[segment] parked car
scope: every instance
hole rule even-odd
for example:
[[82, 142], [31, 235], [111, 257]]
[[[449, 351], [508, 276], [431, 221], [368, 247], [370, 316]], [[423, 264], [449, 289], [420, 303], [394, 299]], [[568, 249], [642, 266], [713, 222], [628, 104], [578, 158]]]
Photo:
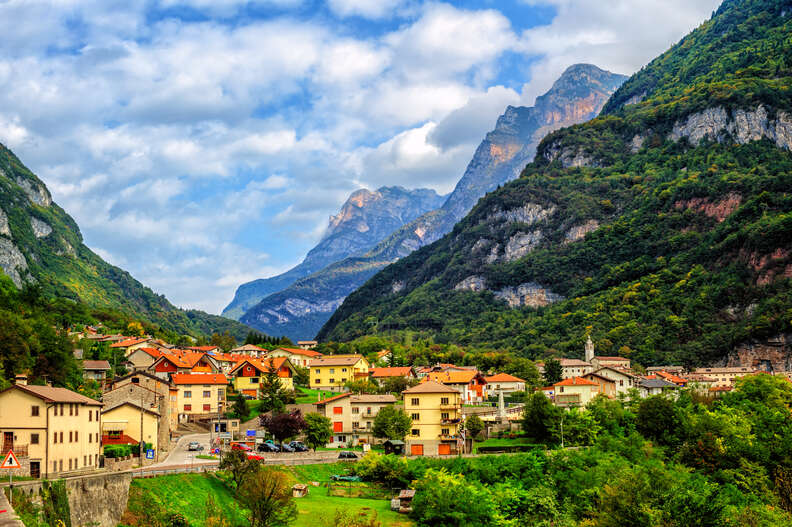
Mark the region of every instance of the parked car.
[[261, 443], [257, 445], [257, 451], [260, 452], [280, 452], [280, 448], [276, 445], [272, 443], [264, 442], [266, 443]]
[[289, 444], [282, 444], [280, 447], [282, 452], [295, 452], [295, 449]]
[[288, 444], [297, 452], [305, 452], [309, 450], [301, 441], [293, 441]]
[[198, 442], [193, 441], [188, 444], [188, 451], [201, 451], [203, 450], [203, 446]]
[[338, 459], [357, 459], [358, 457], [356, 453], [351, 451], [340, 451], [339, 454]]
[[360, 482], [361, 478], [357, 476], [345, 475], [331, 475], [331, 480], [335, 481], [354, 482]]
[[246, 457], [250, 460], [263, 461], [265, 458], [252, 452], [248, 452]]
[[243, 443], [233, 443], [231, 446], [231, 450], [240, 450], [246, 452], [252, 452], [253, 450], [251, 447]]

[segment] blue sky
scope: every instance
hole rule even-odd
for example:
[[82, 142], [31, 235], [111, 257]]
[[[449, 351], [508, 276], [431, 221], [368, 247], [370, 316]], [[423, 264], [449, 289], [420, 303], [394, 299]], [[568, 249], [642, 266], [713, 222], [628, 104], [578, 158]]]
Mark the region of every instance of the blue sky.
[[478, 143], [507, 105], [531, 105], [571, 63], [588, 62], [619, 73], [632, 73], [706, 19], [719, 2], [712, 0], [538, 0], [437, 2], [417, 0], [0, 0], [0, 19], [9, 21], [0, 37], [0, 141], [14, 150], [48, 185], [58, 203], [77, 220], [90, 247], [178, 305], [220, 312], [241, 282], [282, 272], [298, 262], [320, 237], [329, 219], [353, 190], [388, 185], [431, 188], [446, 194], [458, 180]]

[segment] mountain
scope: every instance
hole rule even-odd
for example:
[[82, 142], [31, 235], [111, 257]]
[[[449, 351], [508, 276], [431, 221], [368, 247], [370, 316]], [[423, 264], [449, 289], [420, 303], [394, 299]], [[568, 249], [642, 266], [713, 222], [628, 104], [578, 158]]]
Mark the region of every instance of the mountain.
[[27, 282], [35, 282], [46, 297], [72, 300], [93, 308], [118, 311], [181, 334], [202, 335], [227, 331], [242, 340], [250, 329], [241, 323], [195, 310], [184, 310], [174, 307], [164, 296], [156, 294], [136, 280], [127, 272], [106, 262], [84, 245], [78, 225], [68, 214], [55, 203], [43, 182], [36, 176], [5, 146], [0, 145], [0, 269], [20, 288]]
[[386, 265], [439, 238], [467, 213], [484, 194], [517, 177], [521, 170], [534, 156], [536, 146], [544, 135], [558, 128], [590, 119], [596, 116], [607, 99], [626, 78], [587, 64], [579, 64], [569, 67], [547, 93], [537, 98], [535, 107], [508, 107], [477, 149], [464, 174], [443, 205], [399, 226], [378, 239], [378, 243], [367, 253], [359, 252], [344, 259], [326, 260], [329, 265], [298, 280], [288, 287], [263, 299], [258, 305], [250, 308], [240, 320], [267, 333], [284, 334], [293, 338], [310, 338], [317, 332], [345, 297]]
[[320, 242], [309, 252], [301, 263], [284, 273], [270, 278], [260, 279], [243, 284], [238, 288], [232, 301], [223, 311], [223, 316], [239, 320], [252, 307], [269, 295], [285, 289], [298, 280], [319, 270], [331, 263], [352, 255], [365, 252], [393, 231], [427, 211], [435, 208], [442, 204], [444, 197], [429, 189], [408, 190], [401, 187], [383, 187], [375, 191], [360, 189], [351, 194], [337, 215], [330, 217], [328, 227]]
[[688, 364], [750, 364], [788, 370], [792, 365], [792, 194], [792, 53], [787, 39], [792, 32], [792, 4], [778, 0], [728, 0], [702, 25], [625, 82], [610, 99], [597, 119], [548, 134], [519, 179], [487, 195], [442, 239], [385, 268], [348, 297], [318, 334], [322, 340], [347, 340], [370, 333], [420, 332], [444, 342], [511, 350], [530, 359], [557, 353], [578, 357], [589, 332], [600, 354], [624, 354], [645, 365], [676, 362]]

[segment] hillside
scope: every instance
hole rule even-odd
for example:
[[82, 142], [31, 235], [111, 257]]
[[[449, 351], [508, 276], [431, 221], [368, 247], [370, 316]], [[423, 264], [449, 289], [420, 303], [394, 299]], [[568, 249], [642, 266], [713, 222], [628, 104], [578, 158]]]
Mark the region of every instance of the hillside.
[[442, 205], [381, 235], [377, 244], [366, 253], [359, 252], [344, 259], [326, 259], [323, 268], [264, 299], [244, 315], [240, 320], [267, 333], [289, 335], [292, 339], [309, 338], [316, 334], [345, 297], [386, 265], [439, 238], [467, 213], [484, 194], [517, 177], [524, 166], [534, 156], [537, 144], [550, 131], [595, 117], [608, 98], [624, 80], [624, 76], [605, 71], [593, 65], [579, 64], [568, 68], [547, 93], [538, 97], [534, 107], [508, 107], [498, 120], [495, 127], [482, 141], [455, 188]]
[[144, 286], [125, 271], [106, 262], [84, 245], [81, 233], [75, 221], [53, 201], [47, 187], [9, 150], [0, 144], [0, 268], [20, 288], [26, 282], [33, 282], [39, 285], [45, 297], [71, 300], [100, 310], [115, 310], [180, 334], [203, 335], [227, 331], [242, 340], [250, 329], [235, 321], [194, 310], [183, 310], [175, 307], [164, 297]]
[[353, 255], [365, 253], [393, 231], [424, 213], [441, 205], [445, 197], [429, 189], [408, 190], [401, 187], [383, 187], [374, 191], [360, 189], [351, 194], [337, 215], [330, 217], [326, 231], [319, 243], [309, 252], [301, 263], [284, 273], [270, 278], [254, 280], [239, 286], [232, 301], [223, 311], [222, 315], [238, 320], [249, 310], [267, 296], [285, 289], [297, 281], [325, 267], [329, 264]]
[[702, 25], [627, 81], [608, 101], [599, 119], [557, 131], [542, 140], [535, 159], [517, 180], [486, 196], [448, 235], [383, 270], [347, 298], [318, 335], [322, 340], [346, 340], [368, 333], [420, 331], [443, 341], [511, 349], [527, 357], [538, 357], [554, 352], [579, 356], [588, 330], [600, 354], [621, 353], [645, 365], [674, 362], [687, 364], [765, 362], [788, 370], [792, 364], [792, 196], [792, 113], [792, 9], [787, 2], [764, 0], [728, 0]]

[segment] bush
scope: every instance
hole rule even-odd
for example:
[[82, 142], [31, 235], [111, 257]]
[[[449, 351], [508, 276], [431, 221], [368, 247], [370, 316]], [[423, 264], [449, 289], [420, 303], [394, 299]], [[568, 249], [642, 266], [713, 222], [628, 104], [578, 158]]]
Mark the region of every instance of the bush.
[[119, 458], [128, 456], [132, 454], [132, 447], [129, 445], [106, 445], [104, 448], [104, 454], [105, 458]]

